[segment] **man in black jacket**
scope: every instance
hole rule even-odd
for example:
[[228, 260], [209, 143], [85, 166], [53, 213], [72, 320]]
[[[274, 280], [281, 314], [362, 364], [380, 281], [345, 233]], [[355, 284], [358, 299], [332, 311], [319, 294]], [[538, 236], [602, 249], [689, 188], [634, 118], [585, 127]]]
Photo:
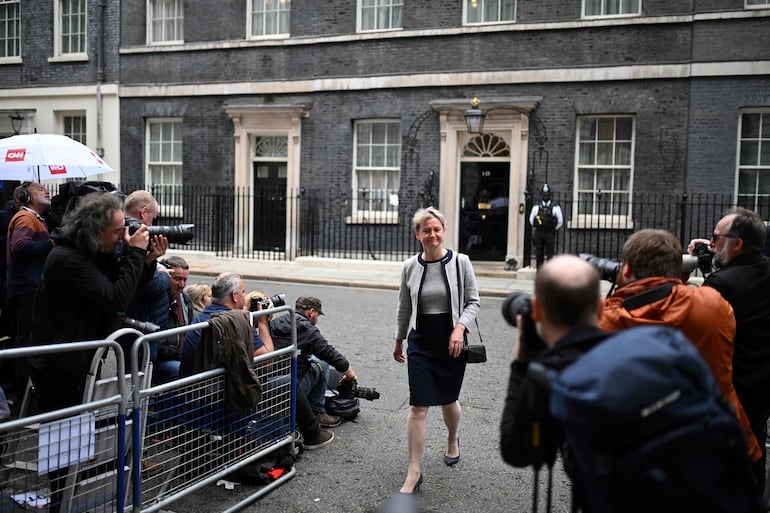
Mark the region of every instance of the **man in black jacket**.
[[[536, 276], [534, 295], [532, 299], [532, 320], [536, 323], [539, 336], [546, 347], [530, 361], [530, 347], [537, 341], [531, 340], [517, 340], [501, 424], [501, 454], [506, 462], [517, 467], [538, 466], [544, 463], [552, 464], [563, 437], [560, 429], [550, 417], [547, 394], [542, 394], [542, 387], [536, 382], [537, 376], [529, 370], [531, 362], [537, 362], [548, 368], [564, 368], [606, 337], [605, 333], [599, 330], [597, 323], [602, 307], [598, 274], [592, 266], [576, 256], [560, 255], [545, 263]], [[534, 443], [535, 437], [539, 438], [539, 443]]]
[[[323, 312], [320, 299], [308, 296], [297, 298], [295, 305], [297, 347], [300, 352], [297, 362], [297, 375], [298, 385], [306, 395], [321, 427], [336, 427], [342, 422], [341, 418], [327, 414], [325, 408], [325, 394], [329, 377], [329, 364], [342, 374], [341, 381], [356, 381], [357, 377], [347, 359], [332, 346], [321, 334], [316, 325]], [[270, 324], [271, 333], [276, 347], [285, 347], [291, 344], [291, 318], [285, 315], [274, 318]]]
[[[94, 193], [83, 198], [76, 209], [66, 216], [60, 231], [55, 231], [52, 237], [56, 244], [46, 260], [42, 280], [36, 294], [34, 305], [31, 344], [38, 345], [103, 339], [120, 326], [119, 312], [123, 312], [133, 297], [142, 274], [149, 238], [146, 226], [142, 226], [130, 236], [124, 224], [124, 216], [120, 199], [113, 195]], [[60, 354], [43, 355], [30, 358], [30, 370], [35, 387], [38, 405], [46, 411], [67, 407], [81, 403], [92, 352], [67, 352]], [[114, 257], [120, 241], [126, 242], [123, 254], [118, 260]]]
[[[770, 327], [770, 261], [761, 254], [766, 233], [765, 224], [757, 213], [743, 208], [734, 208], [720, 219], [715, 228], [711, 239], [693, 239], [688, 246], [688, 252], [694, 254], [696, 244], [706, 244], [714, 254], [714, 264], [718, 268], [705, 279], [703, 285], [717, 289], [733, 308], [736, 321], [733, 361], [733, 383], [739, 399], [749, 419], [752, 429], [764, 453], [765, 449], [766, 427], [770, 411]], [[757, 471], [764, 481], [765, 467], [763, 457], [757, 467]]]

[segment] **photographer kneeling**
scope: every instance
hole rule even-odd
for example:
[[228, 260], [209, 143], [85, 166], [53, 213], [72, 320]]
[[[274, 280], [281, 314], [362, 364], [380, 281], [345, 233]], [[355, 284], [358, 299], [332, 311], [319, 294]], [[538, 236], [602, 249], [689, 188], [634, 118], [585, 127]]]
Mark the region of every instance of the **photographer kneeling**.
[[[321, 427], [328, 428], [339, 426], [343, 420], [339, 417], [327, 414], [325, 407], [325, 395], [331, 366], [342, 374], [341, 382], [358, 380], [356, 374], [345, 357], [334, 348], [321, 334], [317, 326], [319, 318], [323, 314], [321, 300], [315, 297], [299, 297], [295, 304], [297, 350], [301, 351], [297, 361], [297, 375], [298, 385], [306, 395]], [[276, 348], [285, 347], [291, 344], [291, 318], [284, 314], [270, 321], [270, 329]]]

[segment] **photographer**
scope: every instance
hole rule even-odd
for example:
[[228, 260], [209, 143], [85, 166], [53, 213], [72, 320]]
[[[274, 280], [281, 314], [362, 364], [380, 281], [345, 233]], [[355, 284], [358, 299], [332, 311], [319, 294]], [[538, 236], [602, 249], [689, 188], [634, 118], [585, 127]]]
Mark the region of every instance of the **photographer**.
[[[707, 244], [714, 257], [715, 271], [706, 278], [703, 285], [717, 290], [733, 307], [736, 323], [733, 360], [733, 383], [739, 399], [749, 419], [753, 431], [764, 454], [765, 451], [766, 426], [770, 411], [770, 396], [767, 392], [770, 387], [770, 302], [770, 261], [761, 255], [767, 227], [757, 213], [743, 208], [734, 208], [719, 220], [710, 239], [693, 239], [688, 246], [688, 253], [695, 254], [697, 244]], [[765, 467], [764, 458], [755, 466], [764, 483]]]
[[682, 250], [678, 239], [671, 233], [664, 230], [645, 229], [635, 233], [625, 242], [623, 249], [624, 261], [618, 273], [617, 282], [620, 287], [606, 302], [598, 325], [604, 330], [615, 331], [639, 325], [666, 325], [681, 330], [697, 349], [711, 370], [724, 395], [731, 404], [747, 438], [750, 459], [757, 462], [762, 456], [761, 448], [751, 430], [749, 421], [733, 386], [733, 340], [735, 332], [735, 320], [731, 306], [714, 290], [708, 287], [690, 287], [682, 283]]
[[[301, 353], [297, 360], [297, 375], [298, 385], [306, 395], [321, 427], [328, 428], [339, 426], [343, 420], [338, 416], [327, 415], [325, 407], [325, 396], [329, 375], [329, 364], [342, 373], [341, 382], [348, 380], [355, 381], [357, 377], [347, 359], [332, 346], [322, 335], [317, 326], [319, 318], [323, 314], [321, 300], [315, 297], [300, 297], [296, 300], [295, 307], [297, 348]], [[285, 314], [270, 321], [270, 329], [278, 347], [285, 347], [291, 344], [291, 318]]]
[[[165, 255], [168, 247], [168, 239], [162, 235], [150, 236], [150, 241], [145, 254], [145, 264], [142, 277], [136, 293], [125, 312], [126, 316], [137, 321], [150, 323], [163, 327], [168, 324], [169, 316], [169, 302], [168, 291], [170, 283], [169, 273], [157, 265], [157, 259]], [[124, 205], [126, 224], [138, 224], [150, 227], [159, 214], [159, 205], [152, 195], [147, 191], [138, 189], [127, 196]], [[131, 371], [131, 347], [136, 337], [131, 336], [123, 336], [118, 341], [123, 348], [126, 355], [126, 370]], [[151, 341], [150, 346], [150, 359], [155, 363], [157, 359], [157, 341]], [[129, 226], [129, 234], [134, 229]]]
[[[192, 324], [209, 321], [213, 314], [223, 312], [227, 310], [240, 310], [244, 307], [246, 296], [244, 282], [239, 274], [226, 272], [217, 276], [212, 284], [212, 302], [192, 320]], [[194, 331], [186, 333], [181, 353], [180, 376], [185, 377], [194, 374], [194, 366], [195, 356], [201, 337], [201, 330]], [[266, 316], [261, 316], [257, 318], [257, 327], [253, 329], [254, 341], [254, 356], [259, 356], [273, 351], [273, 343]]]
[[[533, 435], [540, 436], [541, 445], [548, 455], [545, 459], [551, 465], [564, 436], [552, 421], [541, 429], [537, 425], [536, 412], [548, 412], [548, 397], [540, 393], [541, 387], [528, 372], [530, 362], [539, 362], [550, 368], [563, 369], [605, 338], [606, 334], [597, 327], [597, 320], [602, 308], [599, 277], [594, 267], [578, 257], [570, 255], [559, 255], [545, 263], [536, 276], [534, 292], [531, 302], [531, 319], [518, 318], [519, 338], [514, 348], [514, 355], [501, 424], [501, 453], [505, 462], [517, 467], [543, 464], [543, 455], [533, 448]], [[521, 336], [527, 322], [535, 322], [539, 336]]]

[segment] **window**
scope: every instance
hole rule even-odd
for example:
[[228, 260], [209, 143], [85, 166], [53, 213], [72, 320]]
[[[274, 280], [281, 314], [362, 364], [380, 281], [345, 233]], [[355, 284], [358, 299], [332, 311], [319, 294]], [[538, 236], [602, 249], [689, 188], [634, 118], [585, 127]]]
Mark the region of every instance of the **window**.
[[762, 7], [760, 8], [770, 7], [770, 0], [746, 0], [746, 6], [747, 8], [756, 7]]
[[148, 5], [147, 40], [148, 44], [168, 43], [183, 42], [184, 38], [183, 33], [183, 24], [184, 20], [182, 0], [148, 0]]
[[390, 30], [402, 28], [402, 20], [403, 0], [359, 0], [359, 23], [360, 31]]
[[370, 222], [392, 221], [391, 217], [386, 219], [385, 213], [390, 212], [394, 217], [397, 211], [400, 174], [401, 144], [400, 121], [358, 121], [355, 126], [354, 141], [353, 214], [357, 221], [366, 218]]
[[504, 22], [511, 22], [515, 21], [516, 11], [516, 0], [465, 0], [465, 24], [472, 24], [495, 23]]
[[86, 54], [86, 37], [87, 13], [86, 0], [58, 0], [57, 4], [58, 8], [57, 24], [56, 28], [55, 47], [54, 51], [56, 56], [70, 55], [82, 55]]
[[584, 0], [584, 6], [583, 12], [585, 17], [612, 16], [622, 16], [637, 15], [641, 14], [640, 5], [642, 0]]
[[147, 161], [146, 182], [151, 185], [151, 192], [161, 207], [161, 216], [179, 218], [183, 217], [182, 206], [183, 165], [182, 156], [182, 120], [159, 119], [161, 120], [148, 120], [147, 129]]
[[87, 146], [86, 137], [86, 116], [83, 114], [66, 114], [62, 116], [63, 134]]
[[20, 0], [0, 0], [0, 59], [10, 57], [20, 57]]
[[770, 112], [756, 112], [754, 113], [742, 113], [740, 121], [738, 171], [738, 205], [755, 211], [766, 221], [770, 220]]
[[601, 216], [607, 227], [622, 227], [621, 223], [630, 222], [630, 204], [633, 167], [634, 135], [634, 119], [629, 116], [590, 116], [578, 118], [577, 142], [577, 207], [578, 223], [594, 222], [585, 216]]
[[249, 0], [248, 30], [251, 37], [259, 37], [277, 35], [289, 35], [289, 18], [290, 14], [291, 0]]

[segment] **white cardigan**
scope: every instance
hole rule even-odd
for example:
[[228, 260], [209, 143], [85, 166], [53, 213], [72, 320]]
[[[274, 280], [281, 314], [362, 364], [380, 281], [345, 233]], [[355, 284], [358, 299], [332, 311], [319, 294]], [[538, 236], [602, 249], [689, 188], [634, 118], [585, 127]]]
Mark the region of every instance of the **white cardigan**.
[[[450, 303], [453, 327], [459, 322], [467, 327], [475, 320], [480, 308], [480, 300], [475, 276], [472, 265], [467, 255], [451, 251], [451, 258], [442, 260], [442, 266], [447, 283], [450, 296]], [[418, 254], [405, 261], [402, 269], [397, 312], [397, 327], [395, 335], [396, 341], [405, 339], [410, 329], [416, 327], [417, 313], [417, 307], [420, 291], [425, 273], [425, 266]], [[463, 298], [462, 304], [458, 299]]]

